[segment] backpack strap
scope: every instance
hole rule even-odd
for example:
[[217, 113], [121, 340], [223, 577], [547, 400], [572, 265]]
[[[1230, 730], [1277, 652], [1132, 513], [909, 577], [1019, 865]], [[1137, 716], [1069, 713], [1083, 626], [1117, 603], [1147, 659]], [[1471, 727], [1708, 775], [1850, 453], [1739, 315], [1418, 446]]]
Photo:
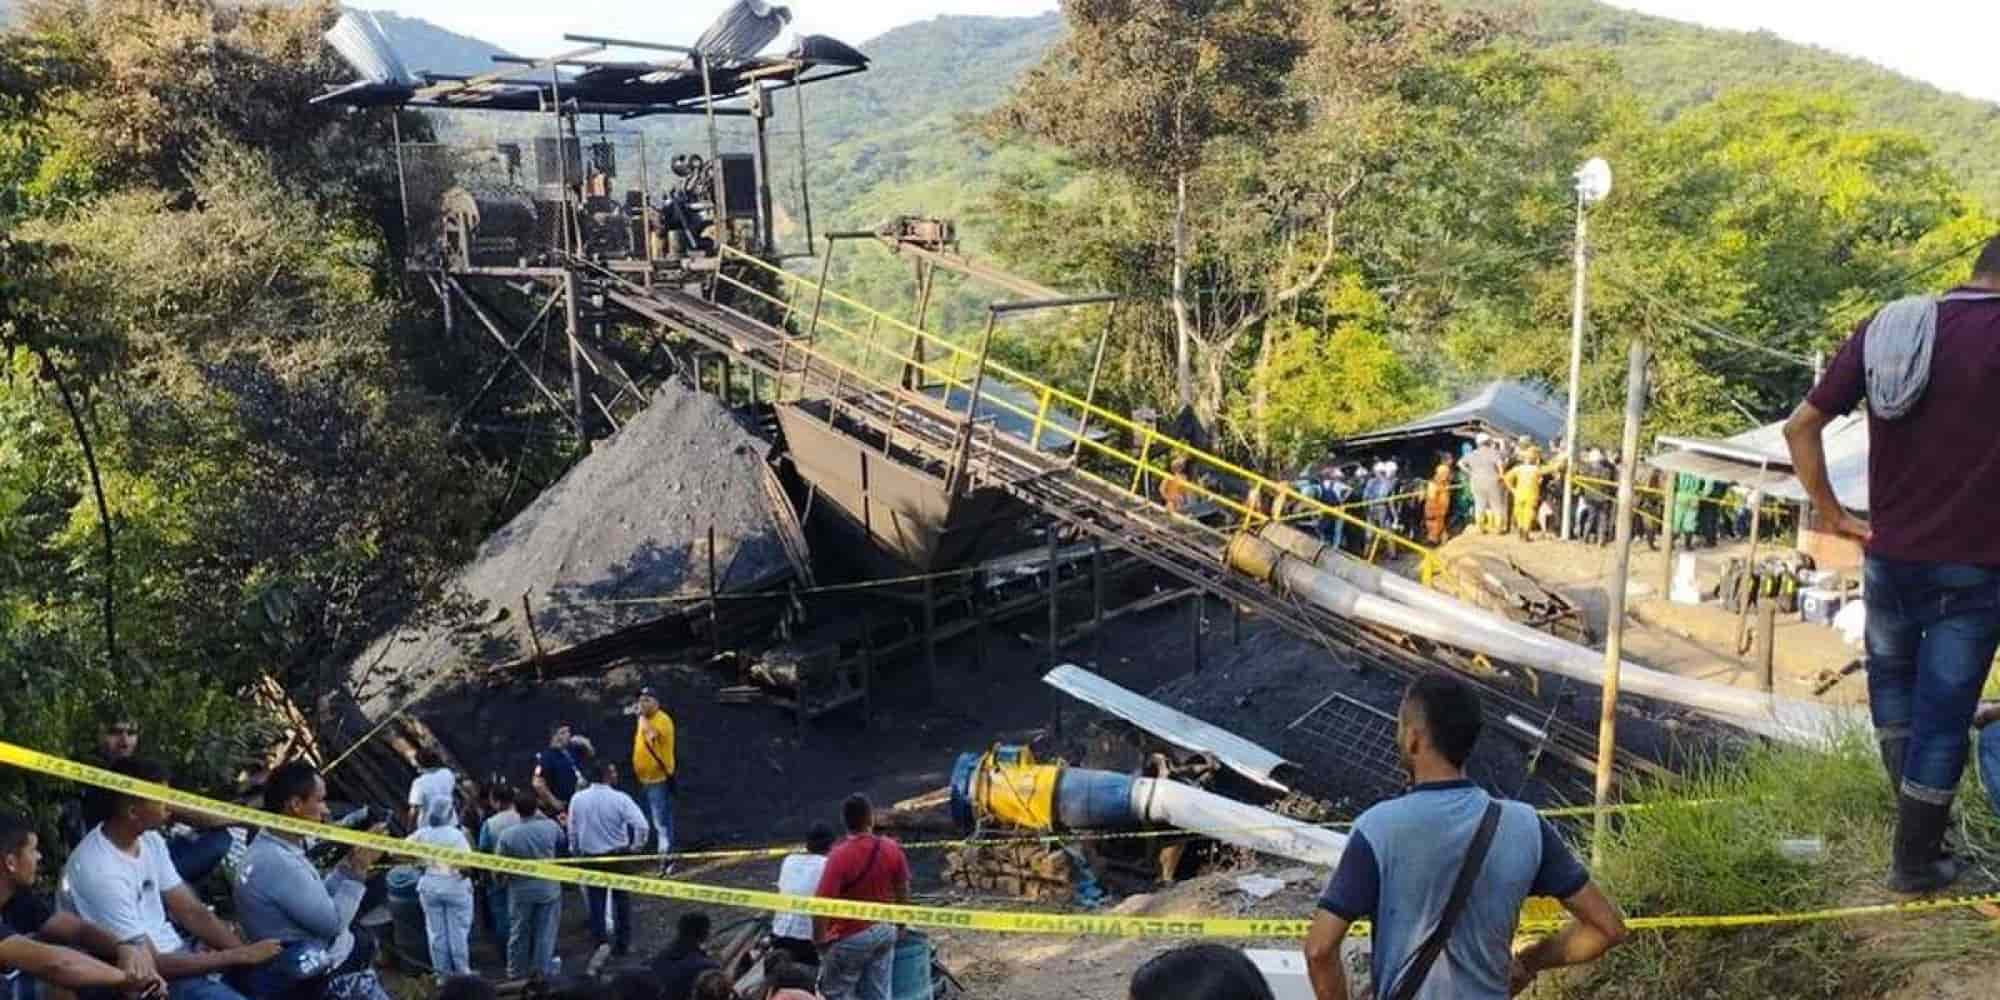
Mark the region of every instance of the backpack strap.
[[1388, 1000], [1414, 1000], [1437, 959], [1441, 956], [1469, 900], [1470, 892], [1487, 856], [1501, 816], [1502, 806], [1498, 800], [1492, 800], [1472, 838], [1453, 887], [1434, 929], [1412, 954], [1395, 983], [1394, 989], [1382, 994]]

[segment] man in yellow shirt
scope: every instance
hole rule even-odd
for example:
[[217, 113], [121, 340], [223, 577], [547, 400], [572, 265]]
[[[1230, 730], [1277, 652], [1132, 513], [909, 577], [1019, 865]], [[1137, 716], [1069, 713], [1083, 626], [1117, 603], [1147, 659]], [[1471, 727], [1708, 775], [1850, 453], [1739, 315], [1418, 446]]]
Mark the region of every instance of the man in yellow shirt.
[[677, 771], [674, 721], [661, 707], [655, 689], [649, 686], [640, 689], [635, 712], [637, 718], [633, 746], [633, 773], [641, 784], [661, 855], [660, 875], [671, 874], [673, 865], [669, 857], [673, 837], [672, 814]]
[[1513, 498], [1513, 521], [1521, 539], [1525, 541], [1531, 540], [1540, 499], [1542, 470], [1538, 451], [1530, 444], [1519, 452], [1519, 463], [1506, 473], [1504, 481]]

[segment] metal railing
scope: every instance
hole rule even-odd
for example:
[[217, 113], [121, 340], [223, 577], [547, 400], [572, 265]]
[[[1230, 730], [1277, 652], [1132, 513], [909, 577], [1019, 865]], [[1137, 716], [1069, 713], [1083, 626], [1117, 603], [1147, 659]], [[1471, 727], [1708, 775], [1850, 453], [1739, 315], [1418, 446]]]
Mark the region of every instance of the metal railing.
[[[755, 257], [724, 246], [725, 258], [766, 271], [787, 289], [780, 297], [719, 271], [721, 281], [782, 311], [787, 319], [804, 318], [805, 328], [785, 350], [800, 357], [799, 382], [801, 390], [813, 364], [835, 373], [838, 384], [896, 390], [895, 380], [867, 371], [874, 363], [891, 363], [967, 395], [963, 410], [949, 404], [951, 392], [937, 406], [943, 413], [963, 420], [960, 463], [971, 448], [980, 408], [1010, 413], [1029, 423], [1027, 442], [1037, 446], [1051, 430], [1050, 417], [1058, 408], [1076, 417], [1075, 429], [1056, 427], [1052, 433], [1072, 439], [1068, 471], [1108, 490], [1167, 510], [1176, 520], [1214, 530], [1174, 509], [1153, 493], [1152, 484], [1176, 483], [1180, 489], [1238, 517], [1238, 530], [1254, 531], [1275, 520], [1268, 512], [1279, 498], [1287, 519], [1305, 512], [1351, 524], [1373, 541], [1415, 554], [1426, 581], [1440, 565], [1436, 551], [1239, 465], [992, 359], [989, 352], [995, 309], [976, 351]], [[996, 382], [1033, 402], [1025, 407], [987, 388]], [[1111, 475], [1087, 468], [1082, 457], [1098, 459]], [[858, 332], [841, 321], [861, 325], [848, 314], [867, 320], [867, 333]], [[883, 343], [885, 330], [908, 350]], [[1240, 494], [1221, 485], [1223, 480], [1241, 484]], [[835, 353], [855, 358], [859, 364], [843, 362]], [[829, 420], [841, 400], [830, 400]], [[841, 340], [823, 345], [823, 333]], [[1089, 431], [1108, 430], [1100, 439]]]

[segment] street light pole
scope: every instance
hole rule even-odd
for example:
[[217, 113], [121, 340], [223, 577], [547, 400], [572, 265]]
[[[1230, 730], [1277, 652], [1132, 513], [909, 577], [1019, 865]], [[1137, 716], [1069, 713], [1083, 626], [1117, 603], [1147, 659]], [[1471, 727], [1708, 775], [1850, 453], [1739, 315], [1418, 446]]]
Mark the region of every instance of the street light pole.
[[1577, 192], [1572, 323], [1568, 378], [1568, 394], [1564, 452], [1565, 456], [1561, 538], [1566, 541], [1573, 537], [1575, 478], [1577, 473], [1579, 389], [1585, 320], [1587, 249], [1587, 213], [1582, 187], [1579, 183]]
[[1586, 304], [1586, 276], [1588, 260], [1587, 233], [1587, 210], [1589, 205], [1608, 196], [1611, 185], [1610, 166], [1601, 158], [1593, 158], [1575, 173], [1576, 221], [1571, 343], [1565, 440], [1564, 482], [1561, 521], [1561, 538], [1569, 541], [1573, 536], [1575, 513], [1575, 478], [1577, 474], [1579, 390]]

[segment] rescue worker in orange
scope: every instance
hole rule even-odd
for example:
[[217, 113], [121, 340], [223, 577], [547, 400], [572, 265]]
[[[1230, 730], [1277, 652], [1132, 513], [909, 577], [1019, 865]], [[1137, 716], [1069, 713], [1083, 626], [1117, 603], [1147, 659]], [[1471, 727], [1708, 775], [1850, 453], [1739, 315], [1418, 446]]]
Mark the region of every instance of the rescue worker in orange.
[[1448, 463], [1439, 463], [1426, 487], [1424, 509], [1426, 543], [1433, 546], [1441, 545], [1445, 540], [1447, 525], [1452, 503], [1452, 466]]

